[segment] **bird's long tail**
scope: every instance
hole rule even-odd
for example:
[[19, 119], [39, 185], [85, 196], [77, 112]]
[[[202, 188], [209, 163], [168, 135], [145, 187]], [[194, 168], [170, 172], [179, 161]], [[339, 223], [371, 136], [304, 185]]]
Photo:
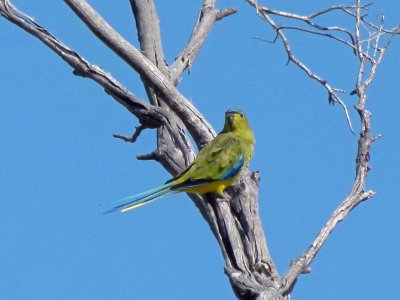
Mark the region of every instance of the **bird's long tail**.
[[172, 189], [172, 183], [168, 183], [161, 186], [139, 194], [127, 197], [117, 201], [117, 202], [122, 204], [120, 204], [105, 212], [105, 214], [113, 212], [119, 210], [122, 212], [126, 212], [137, 208], [141, 206], [145, 205], [162, 197], [171, 194], [178, 192]]

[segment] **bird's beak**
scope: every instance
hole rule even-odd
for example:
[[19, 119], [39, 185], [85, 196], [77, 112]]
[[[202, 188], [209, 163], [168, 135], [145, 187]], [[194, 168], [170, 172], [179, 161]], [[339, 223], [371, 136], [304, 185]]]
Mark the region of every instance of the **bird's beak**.
[[229, 127], [232, 127], [233, 125], [234, 120], [234, 116], [233, 114], [229, 114], [227, 119]]

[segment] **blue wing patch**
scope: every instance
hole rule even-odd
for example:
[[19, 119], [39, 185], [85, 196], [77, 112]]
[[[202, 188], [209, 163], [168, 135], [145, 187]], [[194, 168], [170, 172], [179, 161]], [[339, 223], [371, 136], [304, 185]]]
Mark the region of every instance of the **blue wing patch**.
[[240, 155], [236, 163], [221, 176], [221, 179], [224, 180], [232, 177], [236, 175], [241, 169], [244, 163], [244, 159], [243, 154], [240, 154]]

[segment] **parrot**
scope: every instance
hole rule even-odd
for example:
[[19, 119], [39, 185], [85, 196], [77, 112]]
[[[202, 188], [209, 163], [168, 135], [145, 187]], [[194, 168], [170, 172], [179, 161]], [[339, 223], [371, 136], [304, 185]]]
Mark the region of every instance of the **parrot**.
[[182, 192], [203, 194], [211, 192], [221, 195], [227, 187], [233, 184], [240, 173], [248, 164], [252, 156], [255, 142], [254, 136], [243, 111], [239, 109], [229, 109], [225, 114], [225, 121], [223, 129], [218, 135], [200, 150], [195, 160], [181, 173], [177, 176], [167, 181], [163, 185], [145, 192], [119, 200], [122, 204], [117, 205], [105, 213], [116, 211], [126, 212], [137, 208], [168, 195]]

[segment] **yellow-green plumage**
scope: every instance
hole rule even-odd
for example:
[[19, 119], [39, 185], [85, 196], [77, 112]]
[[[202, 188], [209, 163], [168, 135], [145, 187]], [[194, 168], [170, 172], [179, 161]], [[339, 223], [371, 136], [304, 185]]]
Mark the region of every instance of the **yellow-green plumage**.
[[210, 142], [206, 146], [202, 148], [194, 162], [184, 171], [179, 175], [169, 180], [161, 187], [130, 197], [123, 199], [128, 201], [115, 207], [110, 211], [120, 210], [124, 212], [134, 209], [169, 194], [181, 192], [199, 193], [200, 194], [211, 192], [222, 194], [225, 189], [233, 183], [240, 173], [240, 172], [248, 163], [253, 153], [254, 142], [254, 137], [243, 112], [239, 110], [228, 110], [225, 115], [225, 124], [223, 130]]

